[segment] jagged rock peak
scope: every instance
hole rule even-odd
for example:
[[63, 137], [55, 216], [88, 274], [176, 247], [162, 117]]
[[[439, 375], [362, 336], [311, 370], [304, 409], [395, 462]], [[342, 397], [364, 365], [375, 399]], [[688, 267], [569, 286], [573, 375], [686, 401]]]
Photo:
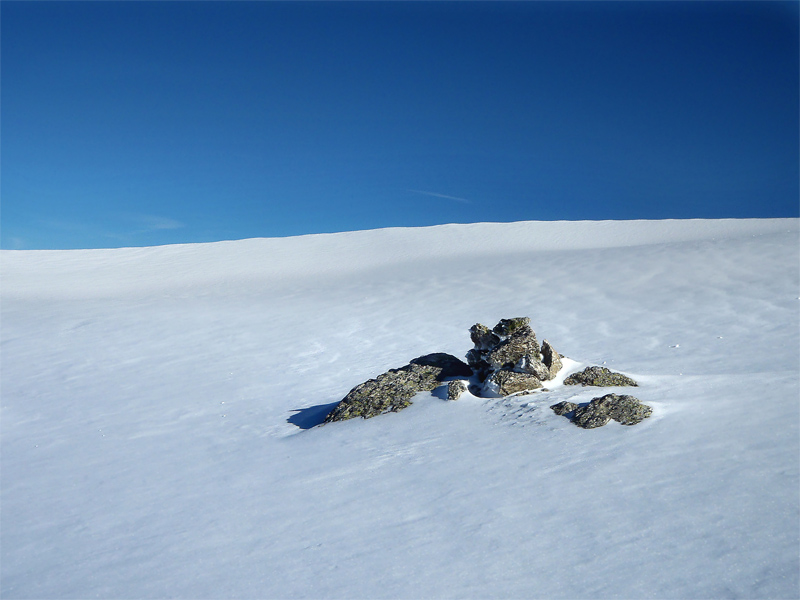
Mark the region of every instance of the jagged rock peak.
[[492, 331], [499, 336], [506, 337], [512, 334], [516, 331], [524, 327], [529, 327], [530, 323], [530, 318], [526, 317], [516, 317], [518, 318], [501, 319]]
[[477, 323], [470, 328], [470, 335], [471, 339], [474, 344], [476, 349], [481, 350], [486, 350], [491, 348], [498, 344], [501, 340], [500, 337], [487, 327], [479, 323]]

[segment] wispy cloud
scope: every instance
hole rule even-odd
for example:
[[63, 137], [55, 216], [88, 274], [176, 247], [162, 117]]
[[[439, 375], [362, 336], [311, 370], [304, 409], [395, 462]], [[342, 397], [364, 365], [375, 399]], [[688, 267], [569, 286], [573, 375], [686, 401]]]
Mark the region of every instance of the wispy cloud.
[[152, 215], [139, 215], [137, 220], [141, 222], [150, 230], [155, 230], [176, 229], [185, 227], [185, 224], [179, 221], [170, 218]]
[[455, 201], [466, 204], [472, 204], [471, 200], [459, 197], [448, 195], [443, 194], [435, 192], [420, 190], [410, 189], [407, 191], [414, 193], [440, 198], [447, 199]]
[[186, 226], [184, 223], [174, 219], [158, 215], [130, 213], [123, 213], [119, 215], [128, 223], [135, 224], [136, 230], [126, 232], [129, 235], [136, 235], [166, 230], [170, 230], [182, 228]]

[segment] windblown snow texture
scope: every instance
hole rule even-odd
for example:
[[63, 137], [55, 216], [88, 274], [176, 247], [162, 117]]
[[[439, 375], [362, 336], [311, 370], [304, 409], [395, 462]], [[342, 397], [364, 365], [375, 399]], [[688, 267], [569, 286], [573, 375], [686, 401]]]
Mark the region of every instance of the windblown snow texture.
[[[798, 444], [798, 220], [475, 224], [149, 248], [81, 251], [1, 251], [2, 330], [0, 593], [4, 598], [455, 598], [476, 597], [585, 598], [798, 598], [799, 499]], [[430, 351], [463, 356], [472, 345], [467, 328], [511, 315], [529, 315], [533, 329], [568, 358], [546, 393], [483, 400], [464, 392], [456, 403], [423, 393], [403, 412], [315, 427], [353, 386]], [[563, 385], [563, 378], [592, 364], [633, 376], [636, 396], [654, 412], [634, 428], [612, 423], [584, 431], [548, 407], [559, 402], [586, 403], [599, 388]]]

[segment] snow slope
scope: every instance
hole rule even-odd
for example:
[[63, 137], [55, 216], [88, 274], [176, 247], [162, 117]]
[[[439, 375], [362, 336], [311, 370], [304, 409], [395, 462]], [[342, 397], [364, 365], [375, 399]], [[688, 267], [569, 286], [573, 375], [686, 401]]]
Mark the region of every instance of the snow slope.
[[[0, 377], [0, 596], [6, 598], [790, 598], [800, 597], [800, 384], [800, 269], [798, 220], [577, 222], [456, 225], [118, 250], [0, 251]], [[437, 351], [463, 356], [470, 347], [469, 325], [528, 315], [538, 336], [572, 359], [571, 369], [603, 363], [640, 381], [634, 395], [654, 408], [654, 416], [638, 426], [581, 430], [547, 408], [559, 400], [587, 401], [604, 391], [551, 385], [552, 391], [508, 400], [464, 397], [456, 403], [421, 394], [412, 407], [397, 414], [312, 427], [352, 386], [421, 354]]]

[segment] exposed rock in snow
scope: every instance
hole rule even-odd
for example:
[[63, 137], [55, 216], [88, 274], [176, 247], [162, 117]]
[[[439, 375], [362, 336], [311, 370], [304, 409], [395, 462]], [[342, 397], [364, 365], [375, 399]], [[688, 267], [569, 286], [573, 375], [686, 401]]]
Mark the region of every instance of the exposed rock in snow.
[[[588, 429], [603, 426], [612, 419], [624, 425], [634, 425], [649, 417], [652, 413], [652, 408], [642, 403], [635, 397], [628, 395], [610, 394], [593, 399], [588, 405], [575, 408], [573, 422], [580, 427]], [[553, 405], [553, 410], [558, 414], [564, 414], [569, 411], [560, 412], [564, 407], [557, 409], [558, 405]]]
[[448, 382], [448, 387], [447, 400], [457, 400], [463, 393], [467, 391], [467, 386], [465, 382], [461, 380], [456, 380]]
[[[470, 330], [471, 338], [476, 346], [467, 353], [467, 359], [479, 380], [485, 382], [484, 386], [486, 395], [499, 395], [503, 396], [542, 388], [541, 382], [553, 379], [562, 367], [560, 356], [547, 341], [540, 348], [528, 316], [502, 320], [491, 330], [482, 324], [475, 324]], [[484, 395], [479, 391], [477, 395]]]
[[622, 374], [613, 372], [605, 367], [591, 366], [586, 368], [582, 371], [571, 375], [564, 380], [564, 385], [577, 385], [602, 387], [623, 386], [639, 386], [634, 380]]
[[503, 337], [507, 337], [513, 334], [517, 331], [523, 328], [529, 327], [530, 323], [530, 319], [527, 317], [516, 317], [518, 318], [505, 319], [501, 319], [493, 329], [493, 332], [497, 335]]
[[536, 377], [538, 381], [543, 381], [551, 379], [550, 369], [539, 359], [528, 354], [524, 354], [514, 367], [513, 370], [518, 372], [532, 375]]
[[562, 416], [568, 415], [577, 409], [578, 405], [574, 403], [566, 401], [563, 401], [556, 404], [549, 406], [557, 415]]
[[412, 397], [419, 392], [431, 391], [440, 385], [446, 378], [472, 375], [471, 369], [459, 359], [451, 355], [442, 353], [435, 353], [416, 358], [407, 365], [398, 369], [393, 369], [361, 384], [352, 389], [326, 417], [325, 422], [339, 421], [357, 417], [368, 418], [389, 412], [396, 412], [410, 405]]
[[486, 359], [492, 370], [513, 370], [525, 357], [528, 363], [540, 362], [540, 349], [533, 330], [527, 325], [522, 325], [517, 328], [509, 335], [488, 352]]
[[501, 396], [505, 396], [517, 393], [536, 390], [542, 387], [541, 381], [533, 374], [522, 373], [506, 370], [500, 370], [494, 372], [487, 380], [486, 385], [487, 389]]
[[500, 342], [501, 338], [487, 327], [479, 323], [474, 325], [470, 329], [470, 335], [476, 349], [481, 350], [489, 350]]
[[544, 365], [548, 368], [548, 380], [554, 378], [562, 367], [562, 364], [559, 353], [554, 350], [547, 340], [543, 340], [541, 351]]

